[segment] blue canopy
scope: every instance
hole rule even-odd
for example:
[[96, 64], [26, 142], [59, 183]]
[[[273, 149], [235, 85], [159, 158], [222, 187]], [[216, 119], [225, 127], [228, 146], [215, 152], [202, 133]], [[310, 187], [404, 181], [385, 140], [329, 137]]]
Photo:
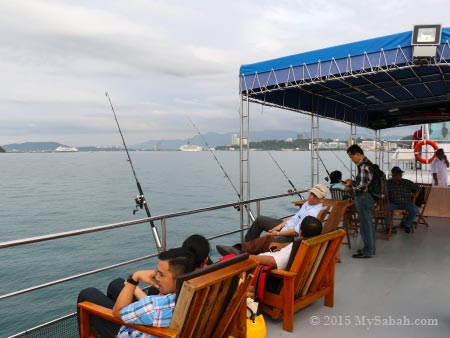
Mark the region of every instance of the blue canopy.
[[436, 48], [436, 55], [428, 58], [413, 58], [413, 47], [411, 43], [411, 31], [284, 57], [252, 64], [242, 65], [240, 69], [240, 92], [251, 101], [308, 114], [317, 114], [322, 117], [354, 124], [375, 130], [400, 126], [450, 120], [450, 28], [442, 28], [441, 45]]

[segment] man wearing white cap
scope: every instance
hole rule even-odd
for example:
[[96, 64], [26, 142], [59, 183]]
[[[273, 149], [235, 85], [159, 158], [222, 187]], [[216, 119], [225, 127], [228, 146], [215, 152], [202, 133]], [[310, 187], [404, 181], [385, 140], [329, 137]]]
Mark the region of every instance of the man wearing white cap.
[[[249, 229], [245, 237], [245, 242], [230, 246], [216, 245], [217, 250], [223, 255], [234, 253], [247, 252], [251, 254], [256, 254], [269, 251], [270, 242], [292, 242], [300, 233], [300, 226], [304, 217], [309, 216], [317, 217], [323, 206], [322, 202], [328, 193], [328, 188], [322, 184], [316, 184], [313, 188], [309, 189], [310, 193], [307, 200], [296, 214], [289, 219], [285, 221], [278, 219], [265, 216], [258, 216]], [[268, 233], [264, 237], [259, 237], [264, 230]]]

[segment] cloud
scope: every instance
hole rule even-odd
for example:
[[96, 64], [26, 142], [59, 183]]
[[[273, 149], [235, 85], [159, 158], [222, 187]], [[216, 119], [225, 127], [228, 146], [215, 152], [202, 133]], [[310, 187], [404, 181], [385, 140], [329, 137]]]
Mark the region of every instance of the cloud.
[[[425, 9], [404, 0], [390, 2], [345, 0], [334, 2], [320, 0], [312, 2], [282, 0], [275, 2], [267, 0], [233, 1], [224, 2], [192, 0], [188, 1], [137, 0], [131, 1], [79, 0], [25, 0], [20, 1], [1, 1], [0, 9], [0, 71], [2, 75], [0, 97], [0, 145], [16, 140], [29, 140], [48, 137], [58, 137], [57, 141], [74, 145], [97, 144], [118, 144], [117, 133], [104, 92], [109, 91], [130, 143], [143, 142], [150, 138], [189, 137], [195, 134], [186, 117], [190, 115], [201, 127], [202, 132], [226, 132], [239, 129], [238, 72], [240, 65], [411, 29], [414, 23], [446, 23], [445, 11], [436, 12], [433, 8], [446, 8], [445, 0], [431, 0]], [[268, 129], [290, 125], [303, 125], [305, 120], [292, 112], [275, 113], [256, 107], [252, 113], [255, 117], [252, 128]]]

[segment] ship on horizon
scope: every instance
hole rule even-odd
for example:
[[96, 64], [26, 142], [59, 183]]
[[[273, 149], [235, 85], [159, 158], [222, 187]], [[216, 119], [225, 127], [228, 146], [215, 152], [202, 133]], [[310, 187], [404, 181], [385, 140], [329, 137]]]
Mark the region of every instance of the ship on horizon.
[[200, 146], [188, 143], [187, 145], [182, 145], [179, 149], [180, 151], [195, 152], [201, 151], [204, 149]]
[[61, 146], [57, 147], [54, 151], [55, 152], [78, 152], [79, 150], [75, 147], [66, 147]]

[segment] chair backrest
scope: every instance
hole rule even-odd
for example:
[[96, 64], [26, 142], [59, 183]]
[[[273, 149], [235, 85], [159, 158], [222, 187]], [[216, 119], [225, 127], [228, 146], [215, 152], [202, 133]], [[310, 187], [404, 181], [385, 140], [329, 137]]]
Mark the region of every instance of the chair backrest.
[[328, 202], [324, 203], [322, 208], [319, 213], [318, 212], [317, 218], [319, 221], [323, 222], [327, 219], [330, 212], [330, 210], [332, 206], [333, 205]]
[[250, 284], [258, 262], [244, 253], [232, 259], [214, 264], [214, 267], [207, 267], [199, 270], [194, 274], [184, 274], [182, 284], [169, 328], [163, 328], [134, 324], [126, 324], [112, 315], [112, 310], [89, 302], [83, 302], [78, 305], [80, 309], [80, 337], [93, 337], [90, 325], [90, 314], [103, 318], [121, 325], [125, 325], [142, 332], [158, 337], [200, 338], [205, 337], [227, 338], [231, 336], [238, 338], [246, 338], [246, 307], [247, 289]]
[[181, 291], [183, 283], [188, 280], [197, 277], [201, 276], [206, 274], [223, 268], [242, 261], [247, 259], [250, 255], [247, 253], [242, 253], [226, 260], [222, 261], [212, 264], [200, 269], [195, 270], [189, 273], [184, 274], [177, 277], [176, 284], [176, 294], [177, 299]]
[[[419, 202], [421, 203], [415, 204], [419, 207], [425, 207], [432, 188], [432, 184], [424, 183], [417, 183], [417, 185], [419, 188], [419, 189], [423, 191], [423, 199]], [[418, 202], [417, 199], [416, 202]]]
[[336, 230], [339, 224], [343, 218], [346, 211], [352, 204], [351, 199], [345, 199], [341, 200], [334, 200], [331, 204], [331, 210], [326, 221], [323, 225], [322, 230], [322, 234], [324, 234], [331, 231]]
[[[375, 204], [373, 208], [373, 217], [376, 218], [388, 218], [390, 214], [389, 209], [389, 193], [385, 193], [382, 198], [378, 199]], [[388, 191], [386, 186], [384, 191]]]
[[183, 282], [171, 322], [169, 327], [180, 332], [180, 337], [227, 337], [231, 335], [235, 337], [240, 336], [236, 331], [245, 333], [246, 317], [246, 292], [258, 264], [257, 261], [246, 256], [244, 260], [240, 258], [236, 260], [230, 259], [202, 269], [204, 273]]
[[354, 191], [345, 191], [341, 189], [334, 188], [330, 188], [329, 190], [333, 200], [345, 200], [343, 199], [353, 198], [352, 196], [352, 192]]
[[345, 234], [345, 230], [337, 230], [302, 241], [292, 264], [289, 270], [296, 273], [294, 284], [294, 291], [295, 299], [310, 292], [314, 292], [330, 281], [327, 281], [329, 269], [333, 268], [336, 260], [341, 243]]

